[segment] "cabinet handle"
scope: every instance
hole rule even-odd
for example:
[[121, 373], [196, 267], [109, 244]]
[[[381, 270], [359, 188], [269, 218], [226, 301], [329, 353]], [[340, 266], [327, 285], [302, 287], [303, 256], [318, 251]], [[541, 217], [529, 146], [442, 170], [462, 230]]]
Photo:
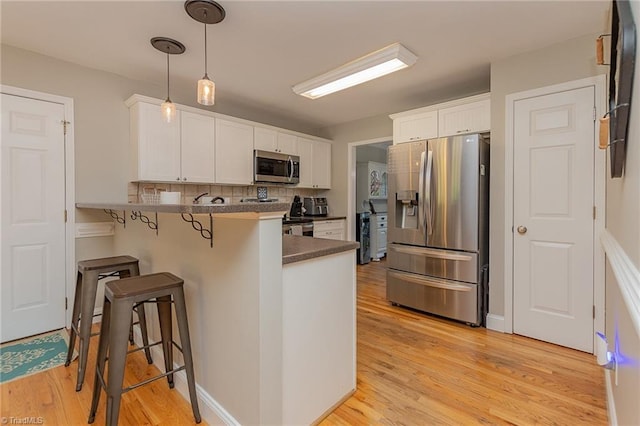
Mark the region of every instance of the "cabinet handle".
[[459, 130], [455, 133], [465, 133], [470, 132], [470, 129], [466, 129], [462, 130]]
[[180, 177], [178, 177], [177, 176], [176, 181], [180, 181]]
[[187, 181], [187, 178], [185, 177], [184, 176], [183, 181]]

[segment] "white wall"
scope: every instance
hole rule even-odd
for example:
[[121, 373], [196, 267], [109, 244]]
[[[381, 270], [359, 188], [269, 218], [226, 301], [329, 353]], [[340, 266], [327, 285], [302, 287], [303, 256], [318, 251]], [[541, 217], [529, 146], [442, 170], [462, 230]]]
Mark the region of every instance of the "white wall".
[[504, 316], [504, 267], [505, 249], [504, 245], [505, 177], [505, 97], [509, 94], [602, 74], [606, 72], [605, 68], [595, 65], [595, 40], [599, 34], [594, 34], [559, 43], [549, 47], [493, 62], [491, 70], [491, 135], [490, 220], [490, 283], [489, 310], [491, 314]]
[[[53, 58], [10, 46], [1, 45], [1, 84], [69, 97], [74, 100], [75, 160], [76, 202], [107, 201], [127, 202], [127, 182], [129, 174], [129, 111], [123, 101], [136, 93], [157, 98], [166, 97], [164, 81], [150, 82], [132, 80], [118, 75], [80, 66]], [[252, 110], [238, 105], [229, 104], [210, 108], [221, 113], [315, 135], [317, 130], [267, 112]], [[195, 98], [194, 87], [185, 87], [175, 84], [172, 88], [172, 101], [198, 108]]]
[[346, 216], [348, 208], [348, 166], [348, 143], [387, 137], [391, 140], [393, 131], [392, 126], [392, 120], [386, 115], [381, 115], [325, 128], [321, 130], [320, 136], [333, 140], [332, 151], [332, 189], [324, 194], [330, 206], [333, 214], [337, 216]]
[[[631, 305], [623, 298], [615, 276], [607, 261], [606, 284], [606, 333], [610, 342], [609, 349], [613, 350], [617, 342], [619, 355], [624, 358], [618, 369], [618, 384], [615, 385], [614, 375], [610, 372], [617, 422], [621, 425], [640, 425], [640, 408], [638, 392], [640, 388], [640, 330], [633, 326], [632, 317], [640, 318], [640, 307]], [[637, 270], [640, 269], [640, 89], [640, 67], [637, 62], [640, 57], [640, 44], [637, 44], [633, 94], [630, 115], [631, 119], [627, 147], [625, 173], [623, 178], [615, 179], [607, 178], [607, 213], [606, 228], [622, 248]], [[631, 2], [636, 28], [640, 28], [640, 2]], [[640, 295], [640, 288], [636, 288], [636, 292]]]

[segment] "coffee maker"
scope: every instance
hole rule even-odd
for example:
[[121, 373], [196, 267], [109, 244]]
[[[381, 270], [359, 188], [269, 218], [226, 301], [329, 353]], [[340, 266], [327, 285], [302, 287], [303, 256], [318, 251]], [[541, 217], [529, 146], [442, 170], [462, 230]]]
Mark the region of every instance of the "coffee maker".
[[300, 217], [303, 215], [302, 208], [303, 204], [300, 199], [299, 195], [295, 195], [293, 200], [289, 214], [289, 217]]

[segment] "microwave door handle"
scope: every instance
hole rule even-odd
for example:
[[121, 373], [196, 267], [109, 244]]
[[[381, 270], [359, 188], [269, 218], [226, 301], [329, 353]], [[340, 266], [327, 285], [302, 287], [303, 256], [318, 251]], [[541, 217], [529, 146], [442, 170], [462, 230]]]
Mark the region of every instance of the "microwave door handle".
[[425, 201], [424, 197], [425, 191], [425, 160], [426, 152], [423, 151], [421, 154], [420, 164], [418, 198], [419, 203], [418, 208], [418, 219], [421, 233], [426, 236], [426, 229], [425, 206]]
[[288, 157], [289, 171], [290, 169], [288, 179], [290, 181], [292, 181], [294, 173], [294, 164], [292, 159], [291, 156]]
[[427, 155], [426, 174], [426, 178], [425, 187], [426, 191], [425, 198], [426, 208], [426, 212], [428, 227], [428, 235], [431, 235], [433, 231], [433, 225], [432, 202], [432, 196], [431, 192], [432, 184], [433, 155], [433, 151], [428, 151]]

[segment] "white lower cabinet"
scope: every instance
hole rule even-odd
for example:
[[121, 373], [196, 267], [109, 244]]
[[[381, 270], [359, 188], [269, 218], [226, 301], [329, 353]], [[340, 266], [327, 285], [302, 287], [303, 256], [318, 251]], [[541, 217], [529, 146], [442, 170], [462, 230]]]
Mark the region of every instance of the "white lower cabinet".
[[345, 240], [345, 220], [341, 219], [337, 220], [314, 221], [313, 236], [315, 238], [321, 238], [339, 240]]
[[249, 185], [253, 183], [253, 126], [238, 122], [216, 118], [215, 171], [215, 182], [219, 184], [230, 184]]

